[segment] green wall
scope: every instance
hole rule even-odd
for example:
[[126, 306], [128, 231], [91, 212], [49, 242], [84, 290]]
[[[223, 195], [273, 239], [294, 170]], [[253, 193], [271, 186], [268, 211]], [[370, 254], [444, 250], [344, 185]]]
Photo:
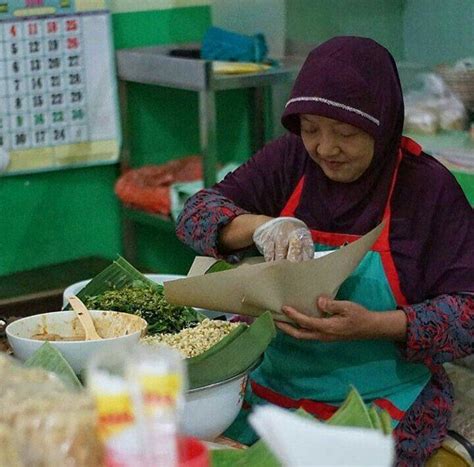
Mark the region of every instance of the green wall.
[[402, 59], [404, 51], [403, 37], [401, 29], [403, 18], [403, 10], [404, 0], [287, 0], [287, 36], [289, 40], [294, 41], [317, 44], [337, 35], [359, 35], [373, 38], [388, 48], [397, 59]]
[[[130, 136], [131, 166], [138, 167], [147, 164], [161, 163], [171, 159], [199, 153], [198, 94], [194, 92], [132, 83], [127, 83], [127, 98], [129, 109], [128, 127]], [[116, 47], [146, 46], [152, 44], [171, 44], [200, 41], [211, 23], [209, 7], [203, 6], [169, 10], [114, 14], [113, 23]], [[217, 117], [217, 142], [220, 161], [227, 162], [232, 160], [243, 161], [250, 156], [250, 110], [248, 104], [248, 91], [221, 91], [216, 95]], [[165, 273], [187, 273], [195, 254], [176, 239], [173, 226], [159, 226], [153, 227], [135, 224], [136, 246], [136, 256], [135, 265], [140, 268]]]
[[407, 61], [433, 66], [440, 63], [453, 62], [461, 58], [474, 56], [474, 0], [405, 0], [403, 31], [405, 42], [404, 56]]
[[113, 184], [116, 177], [116, 166], [100, 166], [87, 168], [0, 178], [0, 275], [78, 258], [95, 255], [112, 258], [120, 251], [120, 236], [118, 206], [112, 191]]

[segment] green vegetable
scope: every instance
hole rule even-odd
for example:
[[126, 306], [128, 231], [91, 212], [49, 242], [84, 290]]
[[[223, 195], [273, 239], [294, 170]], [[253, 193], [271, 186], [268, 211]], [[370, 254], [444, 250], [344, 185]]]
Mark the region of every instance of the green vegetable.
[[83, 387], [70, 365], [58, 349], [46, 341], [31, 357], [24, 362], [25, 367], [37, 367], [56, 374], [69, 388], [76, 390]]
[[107, 290], [96, 296], [84, 296], [83, 301], [89, 309], [120, 311], [137, 315], [146, 320], [148, 324], [147, 334], [166, 333], [175, 333], [185, 328], [192, 326], [200, 320], [197, 313], [193, 308], [182, 306], [174, 306], [169, 304], [164, 297], [163, 286], [156, 284], [153, 286], [140, 280], [134, 280], [131, 284], [121, 288], [115, 289]]

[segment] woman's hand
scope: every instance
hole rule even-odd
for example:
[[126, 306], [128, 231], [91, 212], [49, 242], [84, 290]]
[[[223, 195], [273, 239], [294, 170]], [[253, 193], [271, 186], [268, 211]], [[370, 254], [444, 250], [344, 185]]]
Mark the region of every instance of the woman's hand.
[[253, 235], [253, 241], [260, 252], [264, 255], [265, 261], [271, 261], [285, 259], [294, 262], [299, 262], [313, 258], [314, 254], [314, 246], [311, 233], [305, 223], [298, 219], [290, 217], [277, 217], [259, 226], [255, 231]]
[[333, 300], [322, 295], [316, 302], [319, 310], [329, 315], [329, 317], [310, 317], [289, 306], [283, 306], [282, 311], [293, 320], [298, 327], [287, 323], [276, 322], [278, 328], [291, 336], [299, 339], [316, 340], [326, 342], [367, 339], [387, 339], [397, 341], [404, 341], [406, 337], [406, 317], [404, 312], [399, 310], [380, 312], [369, 311], [365, 307], [350, 301]]

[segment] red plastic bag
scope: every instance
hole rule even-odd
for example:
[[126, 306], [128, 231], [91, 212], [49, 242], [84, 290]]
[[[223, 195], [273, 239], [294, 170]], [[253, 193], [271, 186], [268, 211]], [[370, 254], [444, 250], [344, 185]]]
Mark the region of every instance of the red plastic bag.
[[198, 155], [193, 155], [165, 163], [160, 165], [149, 165], [136, 169], [131, 169], [120, 176], [115, 186], [115, 193], [124, 204], [131, 207], [153, 213], [157, 213], [169, 216], [171, 211], [170, 186], [176, 182], [186, 182], [199, 180], [203, 178], [202, 158]]

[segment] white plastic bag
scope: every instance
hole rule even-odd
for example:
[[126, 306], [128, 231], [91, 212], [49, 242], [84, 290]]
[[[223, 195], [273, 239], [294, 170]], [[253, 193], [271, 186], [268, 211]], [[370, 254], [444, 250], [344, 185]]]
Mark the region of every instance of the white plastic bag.
[[466, 123], [466, 109], [462, 103], [449, 89], [443, 80], [438, 74], [432, 73], [423, 73], [418, 76], [418, 80], [421, 85], [418, 89], [410, 90], [405, 97], [405, 131], [427, 134], [434, 134], [441, 130], [450, 131], [455, 130], [459, 131], [465, 129]]

